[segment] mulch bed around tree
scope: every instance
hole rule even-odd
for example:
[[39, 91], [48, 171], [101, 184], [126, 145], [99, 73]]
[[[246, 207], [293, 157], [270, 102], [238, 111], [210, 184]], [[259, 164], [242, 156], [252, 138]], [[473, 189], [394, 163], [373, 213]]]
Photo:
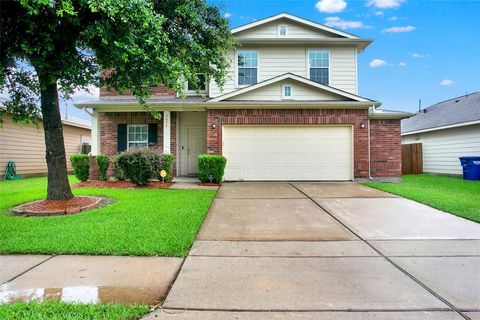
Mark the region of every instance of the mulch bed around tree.
[[91, 181], [81, 182], [74, 185], [74, 187], [79, 188], [117, 188], [122, 189], [145, 188], [169, 188], [174, 182], [166, 182], [162, 183], [161, 181], [151, 181], [146, 185], [138, 186], [131, 182], [123, 180], [107, 181], [102, 181], [97, 180]]
[[73, 214], [92, 209], [100, 207], [105, 200], [103, 198], [91, 196], [77, 196], [70, 199], [64, 200], [41, 200], [28, 203], [13, 208], [13, 212], [15, 215], [30, 216], [51, 216]]

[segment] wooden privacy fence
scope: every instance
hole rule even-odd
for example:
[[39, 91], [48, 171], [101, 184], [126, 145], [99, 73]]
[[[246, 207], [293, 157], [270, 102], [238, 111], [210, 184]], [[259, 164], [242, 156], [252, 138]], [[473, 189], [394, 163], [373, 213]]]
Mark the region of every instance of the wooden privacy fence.
[[419, 174], [423, 173], [423, 162], [422, 143], [417, 143], [413, 144], [402, 144], [402, 174]]

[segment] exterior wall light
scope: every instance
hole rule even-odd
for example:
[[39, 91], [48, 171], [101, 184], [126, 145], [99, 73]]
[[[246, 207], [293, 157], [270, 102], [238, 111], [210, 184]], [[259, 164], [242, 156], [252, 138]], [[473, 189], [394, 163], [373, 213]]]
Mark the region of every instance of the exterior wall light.
[[360, 123], [360, 128], [363, 129], [365, 128], [365, 124], [362, 120]]
[[211, 125], [212, 128], [215, 129], [217, 128], [217, 126], [216, 122], [213, 122]]

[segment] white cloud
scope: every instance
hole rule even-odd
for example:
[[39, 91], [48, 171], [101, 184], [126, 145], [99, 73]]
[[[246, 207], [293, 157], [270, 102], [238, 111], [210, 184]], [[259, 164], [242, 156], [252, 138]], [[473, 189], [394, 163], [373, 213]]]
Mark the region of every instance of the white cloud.
[[453, 80], [447, 79], [445, 79], [441, 81], [440, 84], [442, 86], [450, 86], [454, 84], [455, 82]]
[[367, 2], [367, 6], [371, 6], [382, 9], [398, 8], [404, 1], [405, 0], [370, 0]]
[[374, 15], [379, 16], [384, 15], [384, 12], [382, 11], [376, 11], [375, 10]]
[[382, 30], [382, 33], [397, 33], [410, 32], [416, 29], [414, 26], [397, 26], [393, 27]]
[[400, 62], [398, 65], [402, 67], [404, 67], [408, 65], [404, 62]]
[[326, 18], [325, 19], [325, 25], [332, 27], [336, 27], [342, 29], [351, 29], [364, 28], [366, 27], [363, 23], [362, 21], [350, 21], [342, 20], [341, 18], [337, 17], [328, 17]]
[[227, 11], [224, 15], [224, 17], [228, 19], [229, 18], [233, 15], [232, 14], [228, 12]]
[[388, 19], [390, 21], [397, 21], [398, 19], [398, 17], [397, 16], [393, 16]]
[[315, 6], [318, 11], [328, 13], [335, 13], [342, 12], [347, 6], [347, 4], [345, 0], [321, 0], [317, 2]]
[[369, 65], [371, 68], [375, 68], [385, 66], [387, 65], [387, 61], [380, 59], [376, 59], [372, 60], [369, 64]]
[[413, 58], [424, 58], [428, 55], [424, 54], [416, 53], [415, 52], [410, 54]]

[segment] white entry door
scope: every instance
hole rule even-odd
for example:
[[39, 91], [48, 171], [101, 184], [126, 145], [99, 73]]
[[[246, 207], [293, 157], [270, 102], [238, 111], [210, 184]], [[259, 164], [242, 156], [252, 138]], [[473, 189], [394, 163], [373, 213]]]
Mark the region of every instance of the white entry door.
[[187, 175], [193, 175], [197, 174], [198, 170], [198, 156], [201, 154], [206, 153], [206, 128], [187, 128]]
[[353, 159], [352, 126], [310, 126], [223, 126], [223, 154], [227, 159], [227, 163], [225, 175], [225, 180], [288, 180], [292, 181], [339, 180], [353, 180]]

